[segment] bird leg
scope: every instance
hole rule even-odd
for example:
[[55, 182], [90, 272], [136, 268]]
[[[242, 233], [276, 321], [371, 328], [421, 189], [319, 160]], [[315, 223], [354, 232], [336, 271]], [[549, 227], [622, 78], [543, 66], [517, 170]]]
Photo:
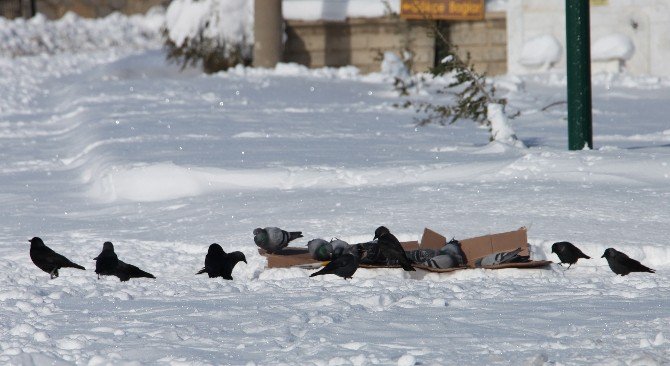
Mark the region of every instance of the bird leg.
[[58, 277], [58, 270], [59, 269], [55, 268], [50, 272], [50, 278], [52, 279]]
[[569, 270], [572, 264], [569, 264], [568, 268], [565, 270]]

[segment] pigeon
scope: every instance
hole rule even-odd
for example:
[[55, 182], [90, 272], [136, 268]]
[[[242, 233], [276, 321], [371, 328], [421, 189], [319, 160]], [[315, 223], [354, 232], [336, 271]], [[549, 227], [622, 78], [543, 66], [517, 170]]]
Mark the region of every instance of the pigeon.
[[219, 244], [214, 243], [209, 246], [208, 252], [205, 258], [205, 267], [195, 274], [208, 273], [209, 278], [221, 277], [227, 280], [233, 280], [232, 276], [231, 276], [233, 269], [238, 262], [242, 261], [247, 264], [245, 255], [239, 251], [228, 253], [226, 253]]
[[346, 253], [349, 249], [350, 245], [346, 242], [342, 240], [335, 238], [328, 243], [333, 247], [332, 257], [335, 258]]
[[77, 264], [71, 261], [62, 255], [57, 253], [45, 245], [41, 238], [35, 237], [28, 241], [31, 243], [30, 254], [31, 259], [36, 266], [45, 272], [49, 273], [52, 279], [59, 276], [58, 270], [61, 268], [75, 268], [85, 270], [83, 266]]
[[361, 258], [365, 257], [365, 252], [363, 246], [359, 245], [355, 245], [350, 247], [348, 251], [334, 259], [324, 266], [323, 268], [316, 272], [311, 274], [310, 277], [314, 277], [319, 275], [334, 274], [345, 279], [351, 278], [358, 268]]
[[452, 268], [460, 266], [458, 260], [453, 257], [452, 255], [448, 254], [441, 254], [443, 255], [438, 255], [431, 258], [422, 263], [425, 266], [433, 268], [441, 269], [445, 269]]
[[114, 251], [114, 245], [110, 242], [105, 242], [103, 245], [103, 250], [98, 256], [94, 258], [96, 261], [96, 273], [98, 277], [103, 276], [117, 276], [121, 282], [127, 281], [131, 278], [138, 278], [142, 277], [147, 278], [156, 278], [153, 275], [140, 269], [134, 265], [128, 264], [118, 259], [118, 257]]
[[265, 229], [257, 228], [253, 231], [255, 244], [269, 253], [274, 253], [279, 251], [287, 246], [289, 242], [302, 237], [302, 232], [288, 232], [275, 227], [266, 227]]
[[522, 251], [521, 247], [511, 251], [501, 252], [490, 254], [486, 256], [475, 261], [475, 266], [478, 267], [490, 266], [503, 264], [510, 263], [521, 263], [529, 261], [529, 256], [521, 256], [518, 254]]
[[462, 250], [460, 242], [453, 237], [447, 244], [440, 249], [440, 254], [446, 254], [452, 257], [456, 262], [456, 266], [462, 266], [466, 265], [466, 260], [464, 252]]
[[411, 264], [411, 263], [399, 241], [386, 227], [380, 226], [375, 231], [375, 235], [373, 239], [378, 239], [379, 248], [384, 257], [388, 260], [397, 260], [398, 262], [405, 271], [415, 271]]
[[313, 259], [321, 261], [327, 261], [332, 258], [333, 248], [331, 244], [327, 240], [316, 238], [318, 239], [313, 239], [308, 242], [307, 246], [309, 252]]
[[649, 268], [643, 265], [636, 260], [632, 259], [625, 254], [616, 250], [612, 248], [607, 248], [601, 258], [606, 258], [608, 262], [609, 266], [614, 273], [623, 276], [627, 275], [632, 272], [644, 272], [655, 273], [655, 270]]
[[590, 259], [592, 258], [585, 254], [578, 248], [570, 242], [562, 241], [564, 242], [557, 242], [553, 244], [551, 252], [556, 254], [559, 258], [561, 262], [558, 264], [569, 263], [568, 269], [577, 262], [579, 258]]

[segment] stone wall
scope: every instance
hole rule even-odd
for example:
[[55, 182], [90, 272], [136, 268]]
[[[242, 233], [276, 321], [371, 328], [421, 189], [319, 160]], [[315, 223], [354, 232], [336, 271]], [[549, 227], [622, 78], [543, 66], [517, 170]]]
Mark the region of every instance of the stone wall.
[[36, 4], [37, 12], [43, 14], [50, 19], [57, 19], [63, 16], [66, 12], [71, 11], [83, 17], [89, 18], [104, 17], [116, 11], [126, 14], [146, 13], [147, 10], [154, 6], [158, 5], [167, 6], [171, 0], [35, 0]]
[[469, 55], [475, 69], [479, 72], [485, 72], [489, 75], [498, 75], [507, 73], [507, 43], [506, 20], [505, 13], [500, 12], [486, 14], [486, 19], [482, 21], [453, 22], [448, 25], [448, 38], [450, 42], [458, 47], [457, 54], [464, 59]]
[[414, 65], [416, 70], [424, 70], [433, 64], [434, 56], [434, 39], [427, 35], [429, 28], [420, 22], [407, 22], [398, 20], [394, 18], [356, 18], [343, 21], [299, 21], [291, 20], [287, 21], [287, 40], [285, 45], [284, 62], [294, 62], [311, 67], [322, 67], [326, 66], [335, 67], [350, 65], [358, 66], [364, 73], [378, 71], [383, 52], [392, 51], [399, 53], [406, 49], [411, 50], [414, 55]]
[[[392, 51], [400, 54], [404, 49], [413, 53], [413, 70], [422, 72], [433, 66], [435, 61], [436, 42], [431, 27], [423, 21], [408, 21], [395, 17], [384, 18], [356, 18], [343, 21], [287, 21], [287, 40], [285, 45], [284, 62], [294, 62], [312, 67], [355, 65], [364, 73], [379, 71], [383, 52]], [[506, 73], [506, 22], [504, 13], [487, 14], [487, 19], [483, 21], [453, 22], [447, 23], [446, 37], [457, 46], [461, 55], [469, 53], [477, 71], [484, 71], [491, 75]]]

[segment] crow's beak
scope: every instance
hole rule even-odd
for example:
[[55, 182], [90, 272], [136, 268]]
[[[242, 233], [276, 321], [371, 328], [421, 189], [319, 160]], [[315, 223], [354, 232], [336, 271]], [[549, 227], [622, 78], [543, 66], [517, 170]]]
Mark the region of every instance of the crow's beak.
[[379, 239], [377, 238], [379, 237], [375, 235], [373, 238], [373, 240]]
[[604, 253], [601, 257], [601, 258], [605, 258], [605, 254]]
[[244, 260], [243, 260], [245, 264], [248, 264], [245, 258]]

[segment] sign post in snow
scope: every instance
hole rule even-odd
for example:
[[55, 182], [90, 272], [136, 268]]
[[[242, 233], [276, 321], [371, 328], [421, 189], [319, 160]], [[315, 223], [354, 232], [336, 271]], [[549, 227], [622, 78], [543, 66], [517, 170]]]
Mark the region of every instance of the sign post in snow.
[[593, 147], [592, 138], [592, 102], [591, 79], [590, 40], [589, 0], [566, 0], [566, 35], [567, 69], [568, 109], [568, 144], [570, 150], [579, 150]]

